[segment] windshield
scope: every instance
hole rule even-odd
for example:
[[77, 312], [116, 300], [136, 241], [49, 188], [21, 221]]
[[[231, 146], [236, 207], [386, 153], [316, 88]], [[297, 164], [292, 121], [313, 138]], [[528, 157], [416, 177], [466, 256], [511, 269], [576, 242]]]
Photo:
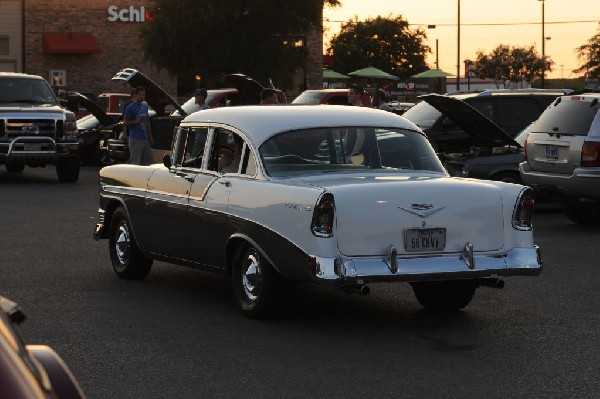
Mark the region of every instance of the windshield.
[[393, 171], [404, 170], [423, 170], [443, 173], [444, 169], [426, 138], [417, 132], [407, 130], [353, 126], [345, 127], [309, 129], [286, 132], [273, 137], [264, 143], [259, 150], [266, 172], [271, 176], [287, 176], [331, 172], [382, 169]]
[[427, 130], [432, 128], [437, 121], [442, 117], [442, 114], [435, 108], [424, 101], [423, 101], [408, 109], [402, 116], [419, 126], [423, 130]]
[[0, 103], [11, 103], [38, 104], [59, 105], [59, 102], [51, 88], [44, 79], [39, 79], [12, 77], [5, 77], [0, 80]]

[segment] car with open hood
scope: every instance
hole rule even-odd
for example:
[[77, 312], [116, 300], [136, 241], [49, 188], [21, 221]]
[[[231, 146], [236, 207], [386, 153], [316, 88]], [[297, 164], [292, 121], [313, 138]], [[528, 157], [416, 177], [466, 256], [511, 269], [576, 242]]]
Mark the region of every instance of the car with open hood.
[[439, 154], [443, 161], [448, 171], [452, 176], [504, 181], [514, 183], [521, 183], [519, 164], [524, 160], [523, 149], [523, 144], [528, 132], [527, 128], [514, 138], [468, 103], [455, 97], [435, 94], [419, 96], [422, 101], [430, 106], [450, 121], [467, 135], [468, 141], [460, 151], [443, 153]]
[[118, 123], [122, 113], [108, 113], [97, 103], [84, 94], [78, 93], [72, 93], [78, 97], [78, 103], [85, 107], [89, 114], [77, 119], [77, 127], [79, 134], [78, 138], [80, 151], [80, 157], [83, 164], [92, 165], [109, 165], [114, 163], [114, 159], [110, 157], [101, 142], [106, 136], [113, 137], [113, 126]]
[[[560, 96], [573, 91], [566, 89], [501, 89], [497, 90], [487, 90], [479, 92], [450, 94], [445, 95], [465, 102], [485, 116], [506, 132], [509, 136], [514, 137], [533, 121], [537, 119], [550, 103]], [[438, 153], [456, 153], [465, 152], [465, 149], [478, 144], [473, 142], [471, 135], [463, 130], [455, 121], [447, 117], [429, 103], [422, 101], [405, 112], [403, 116], [417, 125], [427, 134]]]
[[100, 205], [94, 238], [107, 239], [112, 267], [119, 278], [138, 279], [146, 278], [155, 260], [217, 272], [230, 276], [238, 305], [247, 317], [266, 317], [281, 310], [288, 301], [296, 283], [311, 283], [366, 294], [371, 283], [410, 282], [418, 301], [429, 310], [457, 310], [469, 305], [478, 286], [503, 287], [502, 276], [538, 275], [542, 268], [539, 248], [534, 244], [532, 227], [533, 191], [523, 185], [449, 177], [423, 132], [417, 126], [398, 115], [364, 107], [330, 106], [296, 106], [285, 107], [247, 106], [210, 109], [188, 115], [176, 130], [171, 151], [159, 165], [113, 165], [100, 170]]
[[[200, 110], [193, 96], [181, 106], [157, 84], [138, 70], [130, 68], [125, 68], [113, 76], [112, 80], [128, 82], [131, 87], [143, 86], [146, 92], [145, 98], [150, 107], [156, 114], [150, 117], [151, 126], [154, 142], [152, 146], [155, 160], [161, 160], [163, 155], [170, 149], [174, 129], [185, 116]], [[256, 104], [260, 104], [260, 93], [264, 87], [253, 79], [243, 74], [235, 73], [224, 75], [223, 80], [226, 85], [231, 85], [231, 87], [207, 90], [207, 95], [206, 103], [212, 108], [224, 106], [230, 106]], [[106, 142], [109, 153], [111, 157], [120, 161], [126, 161], [129, 157], [128, 143], [116, 137]], [[286, 103], [285, 93], [277, 89], [279, 103]]]

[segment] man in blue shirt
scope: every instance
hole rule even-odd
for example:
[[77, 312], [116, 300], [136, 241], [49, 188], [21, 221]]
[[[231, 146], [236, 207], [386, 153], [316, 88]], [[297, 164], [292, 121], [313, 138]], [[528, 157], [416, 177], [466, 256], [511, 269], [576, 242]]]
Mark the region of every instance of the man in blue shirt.
[[153, 156], [151, 148], [153, 141], [149, 120], [148, 107], [147, 103], [144, 101], [145, 97], [145, 91], [143, 87], [135, 87], [132, 92], [133, 101], [129, 104], [125, 110], [123, 123], [126, 128], [128, 138], [130, 154], [130, 163], [140, 165], [149, 165], [153, 163]]

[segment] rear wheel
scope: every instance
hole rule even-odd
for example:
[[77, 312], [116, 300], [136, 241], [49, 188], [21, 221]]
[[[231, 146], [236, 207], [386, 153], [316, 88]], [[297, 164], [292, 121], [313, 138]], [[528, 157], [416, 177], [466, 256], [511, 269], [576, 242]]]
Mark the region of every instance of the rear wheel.
[[422, 306], [429, 310], [445, 311], [462, 309], [468, 305], [473, 297], [477, 287], [476, 281], [472, 280], [450, 280], [448, 281], [440, 281], [418, 282], [411, 283], [414, 292], [417, 299]]
[[138, 246], [132, 230], [130, 222], [123, 208], [119, 207], [113, 214], [110, 225], [109, 234], [109, 251], [114, 271], [120, 278], [129, 279], [142, 279], [146, 277], [150, 271], [153, 260], [143, 255]]
[[60, 182], [73, 183], [77, 181], [79, 177], [80, 169], [80, 157], [71, 157], [70, 158], [60, 159], [56, 166], [57, 175]]
[[234, 295], [244, 315], [250, 318], [265, 318], [273, 316], [285, 310], [291, 294], [291, 284], [286, 282], [259, 252], [255, 247], [248, 245], [241, 248], [233, 261], [232, 270], [232, 280]]
[[563, 200], [561, 204], [564, 213], [573, 222], [584, 225], [592, 225], [600, 223], [600, 204], [596, 203], [583, 203], [576, 199]]
[[497, 181], [501, 181], [509, 183], [519, 184], [523, 184], [523, 183], [520, 176], [518, 172], [510, 173], [512, 172], [502, 172], [492, 176], [492, 178], [490, 179]]
[[19, 173], [23, 172], [24, 168], [25, 168], [25, 164], [21, 163], [9, 163], [5, 164], [6, 168], [9, 173]]

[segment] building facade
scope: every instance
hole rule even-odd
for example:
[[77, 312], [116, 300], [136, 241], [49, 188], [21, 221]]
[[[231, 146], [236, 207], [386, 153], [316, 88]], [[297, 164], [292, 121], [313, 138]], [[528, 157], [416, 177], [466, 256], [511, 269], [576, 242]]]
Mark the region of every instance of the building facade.
[[[173, 96], [177, 97], [177, 78], [145, 61], [138, 37], [140, 24], [147, 23], [152, 16], [152, 1], [140, 0], [0, 0], [0, 71], [10, 71], [41, 75], [53, 85], [77, 91], [98, 93], [105, 92], [129, 92], [130, 88], [124, 83], [110, 80], [115, 73], [126, 67], [140, 70]], [[318, 89], [322, 83], [322, 29], [307, 36], [305, 45], [308, 51], [307, 68], [298, 78], [302, 82], [295, 87], [305, 86]]]

